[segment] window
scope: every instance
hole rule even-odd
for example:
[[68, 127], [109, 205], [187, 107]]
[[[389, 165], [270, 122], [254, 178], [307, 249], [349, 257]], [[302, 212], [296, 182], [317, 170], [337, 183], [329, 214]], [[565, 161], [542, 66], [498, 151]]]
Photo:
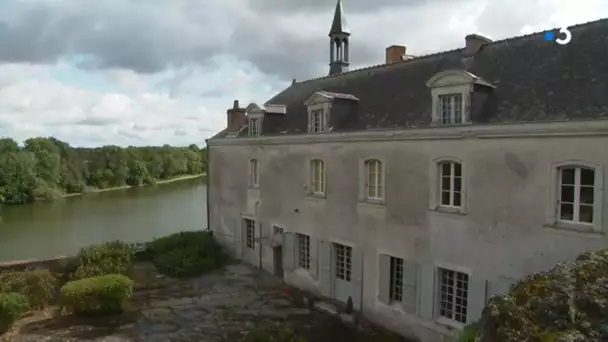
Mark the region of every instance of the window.
[[439, 118], [441, 124], [459, 124], [464, 122], [464, 118], [462, 114], [462, 94], [448, 94], [446, 95], [439, 95]]
[[366, 185], [366, 198], [369, 199], [379, 200], [383, 198], [383, 166], [381, 161], [374, 159], [365, 161]]
[[322, 132], [325, 131], [325, 119], [324, 110], [322, 109], [318, 109], [316, 110], [312, 110], [310, 116], [310, 131], [314, 133]]
[[256, 159], [251, 159], [250, 162], [250, 186], [252, 187], [256, 187], [260, 184], [258, 184], [259, 179], [258, 164], [258, 160]]
[[403, 259], [394, 257], [390, 257], [390, 300], [399, 302], [403, 301]]
[[461, 207], [462, 203], [462, 167], [460, 163], [454, 162], [439, 162], [440, 182], [440, 205], [450, 207]]
[[275, 226], [274, 229], [274, 234], [276, 235], [280, 235], [284, 233], [284, 229], [280, 227]]
[[249, 136], [259, 136], [260, 132], [260, 126], [259, 128], [260, 120], [257, 118], [250, 118], [249, 121]]
[[318, 195], [325, 195], [325, 173], [324, 162], [321, 160], [311, 160], [311, 177], [312, 193]]
[[306, 235], [301, 234], [297, 234], [298, 244], [298, 264], [300, 268], [310, 269], [310, 237]]
[[254, 241], [255, 225], [255, 221], [254, 221], [250, 219], [244, 219], [244, 221], [246, 240], [245, 238], [247, 248], [254, 249]]
[[335, 243], [337, 244], [334, 244], [336, 252], [336, 277], [345, 281], [350, 282], [351, 280], [352, 250], [352, 247], [347, 246]]
[[467, 319], [468, 292], [469, 278], [468, 274], [441, 268], [439, 269], [440, 287], [440, 310], [439, 315], [446, 318], [462, 323], [466, 323]]
[[595, 198], [594, 199], [595, 182], [595, 172], [593, 169], [581, 167], [561, 167], [559, 170], [559, 180], [558, 215], [560, 221], [589, 224], [595, 222], [593, 217]]

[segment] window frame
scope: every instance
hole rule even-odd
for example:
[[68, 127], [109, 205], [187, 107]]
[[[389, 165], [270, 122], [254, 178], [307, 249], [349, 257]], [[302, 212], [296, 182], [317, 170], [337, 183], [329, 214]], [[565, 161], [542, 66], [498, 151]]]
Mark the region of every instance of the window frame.
[[[309, 271], [311, 270], [311, 240], [309, 235], [298, 233], [296, 233], [297, 247], [297, 267], [300, 268], [305, 269]], [[304, 250], [302, 249], [303, 245], [306, 246]]]
[[249, 161], [249, 187], [252, 188], [258, 188], [259, 186], [259, 160], [255, 158], [250, 158]]
[[[438, 105], [439, 107], [437, 111], [437, 123], [440, 125], [458, 125], [466, 123], [465, 108], [465, 95], [461, 92], [454, 92], [452, 93], [438, 94]], [[447, 99], [449, 104], [448, 122], [444, 122], [444, 113], [445, 109], [444, 106], [445, 104], [444, 99]], [[456, 114], [459, 110], [459, 117], [460, 121], [456, 120]], [[455, 100], [459, 99], [458, 102]]]
[[[244, 233], [245, 246], [247, 249], [251, 249], [254, 250], [255, 248], [255, 234], [256, 222], [255, 220], [251, 218], [245, 217], [242, 222], [243, 222], [244, 230], [243, 235]], [[251, 239], [250, 240], [249, 231], [251, 227]], [[251, 226], [249, 224], [251, 221]]]
[[251, 117], [249, 118], [248, 129], [248, 135], [251, 136], [260, 136], [261, 131], [260, 126], [261, 128], [261, 118], [255, 117]]
[[[325, 162], [319, 158], [315, 158], [310, 160], [309, 164], [310, 176], [309, 175], [310, 183], [310, 194], [317, 197], [326, 197], [326, 186], [327, 180]], [[320, 168], [320, 171], [317, 175], [317, 164]], [[315, 179], [318, 175], [321, 179]], [[320, 187], [317, 190], [317, 184]]]
[[[353, 264], [353, 253], [354, 249], [353, 246], [348, 245], [338, 242], [332, 242], [333, 252], [332, 250], [334, 256], [332, 262], [335, 269], [335, 278], [349, 283], [353, 283], [353, 272], [352, 268]], [[343, 254], [344, 261], [342, 267], [340, 261], [340, 255]], [[343, 253], [339, 253], [341, 249], [343, 249]]]
[[[465, 160], [453, 157], [440, 157], [431, 161], [429, 169], [430, 179], [431, 186], [429, 188], [431, 192], [429, 198], [429, 210], [439, 212], [467, 215], [467, 173]], [[460, 189], [460, 206], [442, 205], [442, 175], [442, 165], [446, 163], [454, 163], [459, 164], [461, 173], [460, 176], [461, 180]], [[451, 178], [450, 184], [452, 190], [454, 182]], [[451, 193], [449, 198], [453, 199], [453, 194]]]
[[[391, 304], [396, 303], [403, 303], [403, 297], [404, 285], [403, 287], [404, 279], [404, 259], [399, 257], [388, 255], [389, 259], [390, 268], [389, 273], [389, 282], [390, 286], [389, 291], [389, 301]], [[397, 279], [398, 271], [400, 271], [400, 279]], [[400, 261], [400, 270], [398, 265]]]
[[[582, 189], [590, 185], [582, 185], [582, 170], [588, 170], [593, 172], [593, 183], [591, 187], [593, 195], [595, 194], [595, 170], [592, 168], [577, 166], [562, 166], [558, 168], [558, 181], [557, 185], [558, 189], [558, 199], [557, 212], [558, 210], [557, 218], [561, 223], [587, 225], [593, 226], [595, 217], [593, 216], [593, 212], [595, 209], [596, 203], [595, 195], [592, 202], [590, 206], [592, 213], [590, 222], [584, 221], [581, 220], [580, 213], [581, 207], [585, 206], [589, 206], [589, 204], [583, 204], [580, 197]], [[565, 186], [572, 186], [573, 190], [573, 202], [564, 202], [562, 199], [562, 192]], [[572, 205], [572, 220], [562, 219], [562, 204], [567, 203]], [[574, 184], [564, 184], [564, 180], [563, 178], [565, 170], [574, 170]]]
[[[604, 172], [604, 168], [599, 165], [578, 160], [569, 160], [551, 164], [550, 173], [550, 197], [548, 201], [545, 227], [550, 228], [556, 228], [559, 230], [570, 230], [585, 233], [595, 233], [604, 234], [603, 221]], [[561, 220], [560, 216], [561, 192], [561, 171], [565, 168], [576, 168], [593, 170], [594, 174], [593, 195], [594, 201], [592, 213], [593, 217], [593, 223], [588, 223], [565, 220]]]
[[[385, 182], [386, 178], [386, 163], [382, 158], [370, 157], [362, 160], [362, 175], [361, 184], [362, 190], [361, 195], [363, 201], [367, 202], [380, 204], [384, 203], [386, 192]], [[376, 189], [375, 194], [370, 193], [370, 181], [371, 177], [370, 169], [371, 163], [375, 163], [376, 167], [374, 180], [376, 184], [371, 186]]]
[[[463, 180], [462, 163], [452, 160], [442, 160], [437, 163], [437, 167], [439, 175], [438, 176], [439, 183], [437, 185], [439, 191], [438, 196], [438, 203], [440, 207], [452, 209], [456, 209], [460, 210], [462, 206], [463, 202], [462, 193], [463, 195]], [[450, 184], [448, 190], [444, 189], [443, 181], [446, 176], [443, 171], [444, 171], [443, 165], [449, 165], [450, 170], [448, 176]], [[449, 192], [449, 199], [447, 204], [443, 203], [443, 195], [445, 192]], [[458, 191], [455, 190], [456, 178], [460, 178], [460, 187]], [[455, 204], [456, 192], [460, 195], [459, 205]], [[458, 166], [460, 169], [460, 175], [456, 177], [456, 169]]]
[[[435, 270], [436, 274], [436, 282], [435, 287], [436, 295], [436, 299], [434, 304], [436, 309], [436, 318], [439, 322], [459, 328], [464, 327], [468, 322], [470, 313], [469, 310], [469, 305], [472, 299], [471, 296], [471, 272], [459, 268], [455, 268], [441, 265], [437, 265]], [[443, 285], [442, 278], [443, 272], [453, 272], [454, 276], [452, 280], [452, 301], [451, 306], [452, 316], [449, 317], [442, 314], [442, 295], [443, 291], [442, 287]], [[464, 306], [465, 311], [464, 318], [464, 322], [456, 319], [456, 310], [457, 302], [456, 298], [458, 291], [457, 283], [459, 274], [465, 275], [467, 277], [466, 282], [466, 303]]]

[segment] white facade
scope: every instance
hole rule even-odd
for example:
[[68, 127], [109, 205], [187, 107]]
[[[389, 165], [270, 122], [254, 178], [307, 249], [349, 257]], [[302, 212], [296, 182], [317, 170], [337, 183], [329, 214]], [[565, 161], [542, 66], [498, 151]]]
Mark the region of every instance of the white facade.
[[[478, 319], [488, 297], [506, 290], [511, 283], [528, 274], [549, 269], [559, 262], [573, 259], [582, 252], [603, 249], [608, 243], [604, 218], [608, 214], [603, 186], [608, 160], [608, 121], [582, 121], [565, 123], [506, 124], [477, 126], [471, 125], [377, 132], [306, 134], [277, 137], [258, 137], [210, 140], [210, 224], [217, 237], [241, 258], [283, 276], [288, 283], [343, 302], [350, 296], [355, 306], [364, 316], [406, 336], [415, 336], [424, 341], [449, 341], [467, 323]], [[258, 186], [251, 186], [251, 159], [256, 159]], [[321, 180], [316, 162], [323, 161], [322, 188], [317, 183]], [[255, 222], [248, 239], [245, 218]], [[441, 299], [443, 283], [445, 295], [451, 292], [452, 298]], [[279, 227], [285, 231], [282, 237], [274, 235]], [[368, 160], [379, 161], [370, 170]], [[452, 163], [442, 172], [442, 162]]]

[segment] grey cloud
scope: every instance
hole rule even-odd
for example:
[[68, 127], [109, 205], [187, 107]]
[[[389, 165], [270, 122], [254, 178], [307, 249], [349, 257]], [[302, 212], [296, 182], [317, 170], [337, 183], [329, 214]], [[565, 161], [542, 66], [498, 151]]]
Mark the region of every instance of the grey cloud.
[[[224, 54], [231, 54], [250, 61], [266, 74], [276, 75], [283, 80], [307, 78], [327, 72], [327, 37], [304, 38], [287, 36], [272, 21], [278, 17], [262, 18], [268, 14], [258, 10], [264, 3], [256, 0], [253, 4], [254, 12], [245, 8], [237, 12], [231, 10], [226, 2], [215, 0], [205, 1], [183, 0], [172, 2], [153, 0], [148, 2], [115, 0], [96, 2], [84, 0], [66, 0], [63, 5], [29, 2], [13, 3], [13, 7], [20, 8], [10, 18], [0, 15], [0, 61], [44, 63], [54, 63], [60, 59], [76, 56], [78, 65], [83, 68], [125, 68], [141, 73], [154, 73], [174, 67], [192, 65], [212, 65], [212, 57]], [[362, 62], [368, 57], [362, 41], [353, 51]], [[318, 9], [322, 14], [333, 11], [333, 3]], [[330, 23], [310, 23], [329, 27]], [[301, 3], [301, 1], [286, 1], [290, 3]], [[319, 56], [311, 61], [310, 56]], [[260, 45], [261, 40], [269, 43]]]
[[[204, 0], [145, 0], [63, 0], [61, 4], [50, 2], [15, 2], [18, 0], [1, 0], [10, 3], [11, 15], [0, 14], [0, 61], [52, 63], [62, 58], [78, 56], [81, 68], [121, 68], [143, 73], [153, 73], [176, 67], [200, 66], [213, 68], [218, 56], [231, 55], [252, 63], [267, 75], [277, 76], [281, 82], [324, 76], [328, 70], [328, 38], [326, 34], [312, 36], [307, 33], [311, 27], [329, 29], [336, 0]], [[351, 63], [355, 66], [382, 63], [384, 44], [402, 43], [424, 48], [430, 46], [447, 45], [453, 37], [446, 21], [463, 3], [479, 7], [485, 4], [486, 10], [479, 21], [479, 27], [499, 36], [512, 31], [521, 20], [532, 20], [540, 5], [526, 6], [514, 5], [506, 1], [446, 0], [344, 0], [346, 16], [353, 32], [351, 39]], [[187, 72], [167, 81], [172, 96], [192, 92], [191, 86], [183, 80], [190, 76]], [[297, 33], [289, 26], [291, 15], [311, 14]], [[397, 30], [394, 37], [371, 34], [376, 29], [389, 34], [394, 26]], [[206, 97], [218, 96], [218, 91], [209, 90], [199, 96]], [[387, 40], [407, 38], [404, 42]], [[391, 16], [391, 20], [383, 21], [385, 15]], [[440, 32], [440, 37], [430, 32]]]
[[[91, 68], [126, 68], [141, 73], [149, 73], [163, 70], [172, 66], [179, 66], [194, 62], [204, 65], [222, 45], [222, 31], [217, 26], [220, 22], [207, 13], [206, 17], [198, 18], [199, 22], [186, 21], [184, 16], [166, 14], [172, 10], [179, 12], [180, 8], [174, 9], [177, 5], [161, 1], [140, 2], [111, 0], [102, 2], [72, 0], [62, 5], [47, 3], [20, 3], [16, 17], [4, 18], [0, 15], [0, 60], [18, 62], [52, 63], [71, 54], [89, 56], [93, 57], [81, 62], [81, 66]], [[181, 0], [180, 4], [188, 3]]]
[[[325, 11], [333, 11], [337, 0], [318, 0], [296, 1], [274, 0], [252, 0], [251, 5], [253, 9], [274, 12], [307, 13]], [[372, 1], [368, 0], [343, 0], [343, 5], [345, 13], [357, 13], [373, 11], [397, 7], [411, 7], [429, 3], [430, 2], [440, 2], [446, 0], [376, 0]]]
[[175, 129], [173, 133], [176, 136], [183, 136], [187, 135], [187, 131], [181, 128], [177, 128], [179, 129]]
[[74, 123], [78, 125], [89, 126], [107, 126], [116, 124], [121, 122], [121, 120], [117, 118], [107, 117], [90, 117], [83, 119], [76, 122]]

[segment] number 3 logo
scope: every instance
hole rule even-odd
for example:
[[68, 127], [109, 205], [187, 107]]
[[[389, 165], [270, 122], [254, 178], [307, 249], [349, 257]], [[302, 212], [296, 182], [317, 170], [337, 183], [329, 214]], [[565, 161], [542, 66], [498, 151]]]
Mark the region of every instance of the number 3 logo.
[[[560, 37], [556, 39], [556, 43], [561, 44], [559, 45], [564, 45], [568, 44], [571, 40], [572, 39], [572, 35], [570, 31], [569, 31], [567, 27], [562, 27], [559, 31], [559, 33]], [[566, 36], [563, 38], [561, 38], [561, 36]]]

